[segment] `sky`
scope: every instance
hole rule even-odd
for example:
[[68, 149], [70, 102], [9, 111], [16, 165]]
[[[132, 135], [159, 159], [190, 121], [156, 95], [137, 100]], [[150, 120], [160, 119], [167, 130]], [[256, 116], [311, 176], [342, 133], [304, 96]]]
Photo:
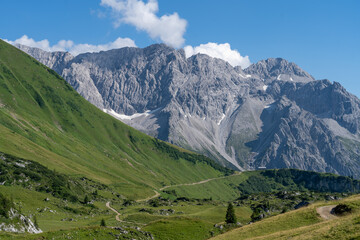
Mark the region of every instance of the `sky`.
[[145, 47], [155, 43], [164, 43], [178, 49], [184, 48], [188, 56], [201, 52], [227, 61], [234, 66], [238, 65], [244, 68], [260, 60], [272, 57], [280, 57], [294, 62], [317, 79], [327, 79], [341, 83], [348, 91], [360, 97], [360, 79], [358, 73], [360, 69], [360, 1], [356, 0], [210, 0], [53, 0], [1, 0], [0, 31], [0, 38], [12, 43], [20, 43], [50, 51], [68, 51], [75, 55], [88, 51], [92, 52], [127, 46]]

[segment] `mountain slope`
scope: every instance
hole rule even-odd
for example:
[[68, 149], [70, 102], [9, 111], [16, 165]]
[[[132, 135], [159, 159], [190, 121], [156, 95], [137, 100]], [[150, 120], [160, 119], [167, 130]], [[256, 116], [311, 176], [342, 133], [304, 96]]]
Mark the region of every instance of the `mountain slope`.
[[193, 182], [230, 173], [230, 171], [221, 167], [205, 157], [186, 152], [170, 146], [137, 131], [101, 111], [84, 99], [77, 93], [59, 76], [52, 70], [45, 67], [32, 58], [12, 46], [0, 40], [0, 151], [22, 158], [36, 161], [51, 169], [71, 175], [82, 175], [114, 186], [120, 193], [137, 198], [147, 196], [153, 193], [152, 189], [171, 184]]
[[[303, 239], [358, 239], [360, 235], [358, 231], [359, 217], [359, 207], [360, 199], [359, 194], [342, 200], [324, 203], [317, 203], [308, 207], [303, 208], [263, 220], [250, 225], [235, 229], [224, 234], [219, 235], [210, 239], [219, 240], [224, 239], [228, 240], [237, 239]], [[330, 220], [325, 219], [317, 213], [317, 210], [325, 206], [327, 209], [331, 209], [338, 204], [345, 204], [351, 207], [352, 211], [347, 214], [334, 216], [328, 212], [327, 214], [332, 216]]]
[[[143, 48], [125, 48], [97, 53], [90, 53], [64, 58], [65, 53], [49, 53], [39, 50], [18, 46], [45, 64], [51, 63], [56, 71], [66, 79], [82, 96], [101, 109], [128, 124], [148, 134], [177, 145], [209, 156], [225, 166], [240, 169], [275, 168], [294, 168], [336, 173], [356, 177], [360, 177], [360, 132], [358, 127], [360, 119], [360, 100], [349, 93], [339, 84], [325, 80], [315, 81], [313, 77], [295, 64], [280, 58], [263, 60], [243, 70], [239, 67], [234, 68], [225, 61], [200, 54], [187, 58], [182, 50], [176, 50], [161, 44]], [[54, 62], [57, 55], [59, 60]]]

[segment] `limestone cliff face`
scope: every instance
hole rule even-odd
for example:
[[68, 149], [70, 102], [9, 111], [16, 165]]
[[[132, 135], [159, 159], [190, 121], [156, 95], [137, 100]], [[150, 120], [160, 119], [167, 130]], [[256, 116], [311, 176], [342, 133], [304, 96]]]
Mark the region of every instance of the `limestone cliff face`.
[[19, 46], [24, 51], [59, 73], [87, 100], [126, 123], [148, 134], [209, 156], [227, 166], [240, 169], [273, 168], [292, 168], [330, 172], [360, 177], [360, 122], [359, 99], [349, 93], [338, 83], [332, 83], [327, 80], [315, 81], [313, 77], [295, 64], [279, 58], [263, 60], [243, 70], [239, 67], [233, 67], [225, 61], [200, 54], [186, 58], [183, 50], [176, 50], [162, 44], [156, 44], [143, 49], [137, 48], [125, 48], [96, 53], [86, 53], [74, 57], [67, 53], [56, 52], [50, 53], [37, 49]]

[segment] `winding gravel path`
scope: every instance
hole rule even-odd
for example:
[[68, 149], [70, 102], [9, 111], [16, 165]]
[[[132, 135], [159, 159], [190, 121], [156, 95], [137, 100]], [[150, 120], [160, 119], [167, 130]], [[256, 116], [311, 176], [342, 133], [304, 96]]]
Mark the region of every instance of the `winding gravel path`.
[[240, 175], [242, 173], [240, 172], [227, 176], [225, 176], [214, 178], [208, 179], [197, 182], [191, 183], [180, 184], [174, 185], [165, 186], [159, 189], [161, 191], [171, 187], [188, 186], [203, 184], [211, 181], [225, 178], [232, 176]]
[[[159, 189], [159, 191], [162, 191], [166, 189], [171, 187], [188, 186], [203, 184], [211, 181], [226, 178], [232, 176], [240, 175], [242, 173], [240, 172], [234, 174], [229, 176], [225, 176], [214, 178], [204, 180], [197, 182], [191, 183], [179, 184], [175, 185], [171, 185], [165, 186]], [[154, 190], [153, 190], [155, 193], [155, 195], [148, 197], [148, 198], [136, 200], [136, 202], [142, 202], [147, 201], [160, 196], [160, 193], [158, 191]]]
[[153, 190], [155, 193], [155, 195], [148, 197], [148, 198], [136, 200], [136, 202], [142, 202], [147, 201], [160, 196], [160, 193], [158, 191], [154, 190]]
[[317, 213], [325, 220], [329, 220], [337, 218], [335, 215], [331, 214], [331, 210], [337, 205], [329, 205], [331, 206], [326, 206], [320, 207], [316, 209]]
[[110, 206], [110, 202], [107, 202], [106, 205], [106, 207], [110, 209], [112, 211], [117, 214], [115, 218], [116, 218], [117, 221], [122, 222], [122, 220], [120, 218], [121, 214], [115, 209]]

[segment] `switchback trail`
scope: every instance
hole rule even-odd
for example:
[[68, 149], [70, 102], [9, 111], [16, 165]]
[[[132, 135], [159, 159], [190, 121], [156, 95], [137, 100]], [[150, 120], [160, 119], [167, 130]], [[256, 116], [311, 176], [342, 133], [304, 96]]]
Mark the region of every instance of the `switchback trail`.
[[317, 212], [323, 219], [328, 220], [332, 219], [337, 218], [335, 215], [331, 214], [331, 210], [337, 205], [329, 205], [331, 206], [326, 206], [320, 207], [316, 209]]
[[154, 190], [153, 190], [155, 193], [155, 195], [148, 197], [148, 198], [136, 200], [136, 202], [142, 202], [147, 201], [160, 196], [160, 193], [158, 191]]
[[159, 189], [161, 191], [171, 187], [188, 186], [203, 184], [211, 181], [225, 178], [232, 176], [240, 175], [242, 173], [240, 172], [227, 176], [225, 176], [214, 178], [208, 179], [197, 182], [191, 183], [180, 184], [174, 185], [165, 186]]
[[121, 214], [115, 209], [110, 206], [110, 202], [107, 202], [106, 205], [106, 207], [110, 209], [112, 211], [117, 214], [115, 218], [116, 218], [117, 221], [122, 222], [122, 221], [119, 217]]

